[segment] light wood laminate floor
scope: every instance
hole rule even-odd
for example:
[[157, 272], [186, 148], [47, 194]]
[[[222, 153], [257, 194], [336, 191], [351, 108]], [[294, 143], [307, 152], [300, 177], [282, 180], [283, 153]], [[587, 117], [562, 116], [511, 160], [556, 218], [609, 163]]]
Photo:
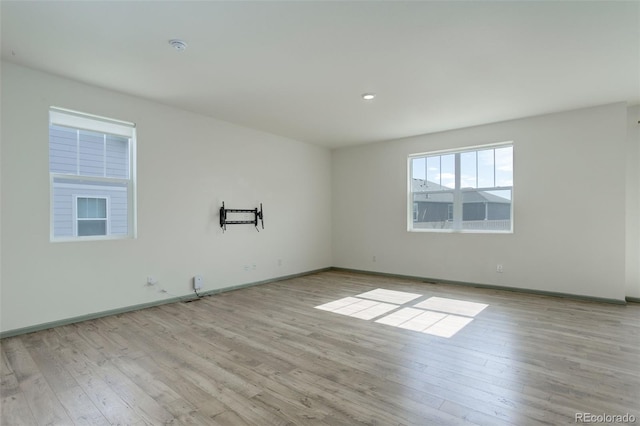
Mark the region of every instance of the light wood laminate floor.
[[[330, 271], [206, 297], [191, 303], [175, 303], [1, 340], [1, 425], [89, 424], [94, 425], [415, 425], [554, 425], [574, 423], [576, 413], [619, 415], [630, 413], [640, 424], [640, 304], [617, 305], [440, 284], [335, 271]], [[321, 310], [313, 307], [380, 288], [423, 295], [415, 303], [434, 296], [489, 305], [453, 337], [446, 338]]]

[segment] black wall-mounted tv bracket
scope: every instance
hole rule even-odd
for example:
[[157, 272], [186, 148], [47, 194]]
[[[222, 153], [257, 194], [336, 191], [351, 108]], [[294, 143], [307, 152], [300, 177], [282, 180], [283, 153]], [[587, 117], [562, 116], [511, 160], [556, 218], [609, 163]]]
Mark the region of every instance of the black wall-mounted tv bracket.
[[[263, 230], [264, 229], [263, 212], [262, 202], [260, 204], [260, 208], [250, 209], [229, 209], [225, 208], [224, 201], [220, 210], [220, 225], [224, 232], [226, 229], [226, 225], [235, 224], [253, 224], [258, 232], [258, 221], [259, 219]], [[254, 214], [254, 220], [227, 220], [227, 213], [250, 213]]]

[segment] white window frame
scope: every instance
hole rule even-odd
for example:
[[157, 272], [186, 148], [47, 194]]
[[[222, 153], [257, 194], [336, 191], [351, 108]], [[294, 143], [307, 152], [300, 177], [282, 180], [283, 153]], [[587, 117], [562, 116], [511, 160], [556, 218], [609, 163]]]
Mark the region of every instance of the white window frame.
[[[512, 165], [515, 170], [515, 145], [513, 141], [507, 141], [491, 144], [470, 146], [456, 149], [432, 151], [410, 154], [407, 160], [407, 180], [408, 184], [407, 201], [407, 232], [468, 233], [514, 234], [514, 185], [508, 186], [497, 186], [486, 188], [478, 187], [471, 190], [465, 188], [461, 188], [461, 168], [460, 159], [462, 153], [469, 152], [510, 147], [514, 150], [512, 156]], [[452, 228], [448, 229], [434, 228], [414, 228], [413, 211], [414, 203], [412, 189], [413, 169], [412, 160], [418, 158], [432, 156], [439, 156], [453, 154], [455, 155], [455, 188], [448, 188], [442, 192], [449, 192], [453, 193], [453, 213]], [[510, 215], [510, 230], [484, 229], [463, 229], [463, 193], [471, 191], [478, 192], [492, 190], [511, 190]]]
[[[98, 196], [94, 195], [86, 195], [74, 194], [73, 197], [73, 206], [72, 206], [74, 222], [73, 232], [75, 237], [82, 238], [88, 237], [89, 238], [109, 236], [110, 232], [110, 216], [109, 212], [110, 206], [110, 197], [101, 195]], [[77, 209], [78, 207], [78, 199], [84, 199], [101, 199], [105, 200], [105, 212], [106, 218], [79, 218]], [[105, 228], [106, 234], [104, 235], [78, 236], [78, 228], [79, 222], [85, 220], [105, 220]]]
[[[137, 221], [136, 166], [137, 162], [136, 155], [137, 150], [136, 127], [134, 123], [85, 113], [53, 106], [49, 110], [49, 125], [57, 125], [75, 129], [92, 131], [127, 137], [129, 141], [128, 151], [129, 161], [128, 179], [70, 174], [49, 172], [50, 178], [50, 242], [58, 242], [102, 240], [116, 240], [137, 238]], [[77, 236], [77, 198], [83, 196], [73, 196], [72, 214], [73, 226], [73, 237], [59, 237], [54, 236], [54, 182], [57, 178], [69, 181], [76, 181], [80, 187], [85, 181], [112, 183], [120, 184], [127, 187], [127, 227], [128, 233], [124, 235], [110, 235], [109, 221], [107, 221], [107, 235], [89, 236]], [[108, 198], [107, 196], [91, 195], [87, 198]], [[111, 216], [107, 209], [107, 217]]]

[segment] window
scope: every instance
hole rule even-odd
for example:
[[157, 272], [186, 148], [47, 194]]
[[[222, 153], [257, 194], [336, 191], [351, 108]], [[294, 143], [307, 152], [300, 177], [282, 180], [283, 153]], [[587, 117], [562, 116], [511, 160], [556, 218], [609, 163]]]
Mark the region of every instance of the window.
[[452, 232], [513, 232], [513, 145], [509, 143], [479, 147], [463, 150], [410, 155], [409, 160], [409, 201], [410, 211], [408, 231], [431, 231], [438, 230]]
[[85, 197], [76, 197], [76, 206], [77, 236], [108, 235], [107, 198]]
[[51, 107], [49, 127], [49, 164], [51, 195], [51, 241], [89, 239], [126, 238], [135, 237], [135, 128], [133, 124]]

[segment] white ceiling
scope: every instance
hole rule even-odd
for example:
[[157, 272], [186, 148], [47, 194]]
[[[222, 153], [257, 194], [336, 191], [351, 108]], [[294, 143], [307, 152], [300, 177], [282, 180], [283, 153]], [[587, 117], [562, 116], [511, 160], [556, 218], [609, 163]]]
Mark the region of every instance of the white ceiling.
[[[324, 146], [335, 147], [378, 141], [612, 102], [640, 103], [640, 2], [565, 2], [485, 1], [401, 2], [397, 1], [313, 2], [116, 1], [38, 2], [3, 0], [0, 4], [2, 47], [2, 59], [109, 89], [123, 92], [268, 132]], [[172, 49], [167, 40], [180, 37], [190, 45], [182, 54]], [[377, 92], [375, 101], [365, 102], [359, 97], [364, 92]]]

